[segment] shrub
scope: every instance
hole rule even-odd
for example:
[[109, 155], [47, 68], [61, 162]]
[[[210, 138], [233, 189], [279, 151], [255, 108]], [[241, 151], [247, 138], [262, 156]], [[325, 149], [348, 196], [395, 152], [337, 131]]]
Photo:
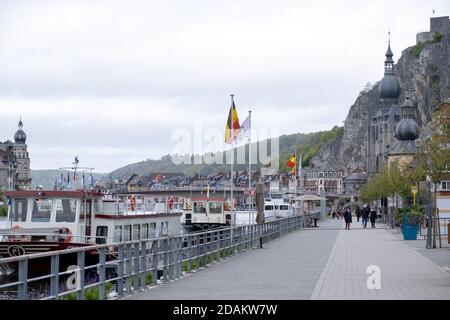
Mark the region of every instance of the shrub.
[[412, 53], [414, 57], [419, 58], [421, 52], [425, 46], [425, 43], [419, 42], [411, 49], [411, 53]]
[[6, 217], [8, 212], [8, 207], [4, 205], [2, 206], [0, 206], [0, 216], [2, 216]]
[[433, 35], [432, 43], [439, 43], [441, 40], [443, 35], [441, 33], [437, 32], [436, 31]]
[[[84, 300], [99, 300], [99, 288], [100, 287], [97, 286], [86, 289], [85, 288], [84, 295]], [[59, 298], [62, 300], [77, 300], [77, 294], [78, 293], [74, 292]], [[111, 292], [113, 286], [112, 283], [106, 283], [105, 292], [105, 298], [107, 298], [109, 293]]]
[[401, 208], [397, 209], [396, 213], [395, 214], [395, 219], [397, 224], [402, 225], [405, 221], [407, 225], [414, 225], [416, 224], [421, 225], [424, 221], [425, 216], [423, 207], [419, 206], [411, 206], [413, 207]]

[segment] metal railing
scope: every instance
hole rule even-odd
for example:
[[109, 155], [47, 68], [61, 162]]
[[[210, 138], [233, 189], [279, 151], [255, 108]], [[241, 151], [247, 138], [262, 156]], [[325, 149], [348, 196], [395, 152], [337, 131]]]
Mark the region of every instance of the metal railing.
[[[304, 227], [305, 217], [298, 215], [268, 222], [261, 225], [248, 225], [187, 234], [109, 244], [97, 245], [0, 259], [0, 265], [16, 265], [17, 277], [6, 283], [0, 283], [0, 295], [7, 291], [12, 299], [45, 299], [91, 299], [94, 294], [94, 299], [119, 298], [158, 284], [181, 278], [183, 275], [206, 268], [222, 260], [230, 258], [240, 253], [259, 247], [260, 243], [267, 242]], [[47, 264], [47, 272], [30, 277], [31, 266], [38, 262]], [[69, 257], [77, 263], [64, 270], [64, 261]], [[87, 257], [94, 257], [94, 262]]]

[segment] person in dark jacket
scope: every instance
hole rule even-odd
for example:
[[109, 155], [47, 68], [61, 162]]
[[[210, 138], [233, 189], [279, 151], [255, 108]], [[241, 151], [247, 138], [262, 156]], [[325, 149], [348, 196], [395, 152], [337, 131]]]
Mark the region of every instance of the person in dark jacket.
[[361, 215], [361, 208], [360, 210], [359, 205], [356, 209], [355, 214], [356, 212], [357, 222], [359, 222]]
[[346, 225], [345, 229], [350, 230], [350, 225], [352, 221], [352, 217], [351, 210], [348, 208], [347, 207], [344, 213], [344, 215], [345, 225]]
[[362, 224], [365, 229], [367, 227], [368, 217], [369, 219], [370, 210], [368, 206], [369, 205], [365, 205], [361, 212]]
[[371, 227], [374, 228], [375, 228], [375, 223], [377, 218], [377, 214], [375, 209], [373, 207], [371, 211], [370, 210], [370, 215], [369, 219], [370, 217]]

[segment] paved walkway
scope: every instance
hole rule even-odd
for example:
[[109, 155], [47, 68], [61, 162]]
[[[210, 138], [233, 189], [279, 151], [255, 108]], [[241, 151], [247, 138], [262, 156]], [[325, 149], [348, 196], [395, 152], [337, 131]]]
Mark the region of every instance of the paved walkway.
[[[131, 296], [126, 299], [220, 299], [266, 299], [270, 300], [281, 299], [450, 299], [450, 273], [419, 253], [389, 230], [381, 229], [363, 229], [355, 220], [350, 231], [343, 229], [342, 220], [329, 220], [320, 222], [319, 227], [297, 231], [267, 244], [263, 250], [257, 249], [223, 262], [179, 280], [174, 281]], [[370, 290], [366, 287], [369, 275], [366, 270], [371, 264], [379, 267], [381, 288]]]
[[[450, 299], [450, 274], [427, 258], [417, 252], [402, 239], [393, 235], [390, 230], [378, 229], [364, 229], [360, 228], [340, 231], [326, 267], [313, 292], [312, 299]], [[367, 269], [370, 265], [379, 266], [381, 288], [369, 290], [367, 286], [367, 280], [369, 276]]]
[[319, 278], [323, 271], [334, 244], [339, 231], [339, 226], [334, 220], [319, 224], [323, 227], [331, 227], [335, 230], [320, 230], [320, 228], [312, 228], [291, 233], [264, 245], [264, 249], [256, 249], [217, 264], [186, 277], [132, 296], [127, 299], [192, 299], [196, 300], [219, 299], [275, 299], [309, 299]]

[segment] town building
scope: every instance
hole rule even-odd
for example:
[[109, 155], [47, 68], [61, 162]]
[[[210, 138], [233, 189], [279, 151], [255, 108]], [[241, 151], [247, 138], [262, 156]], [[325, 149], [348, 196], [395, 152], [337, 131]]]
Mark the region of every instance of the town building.
[[18, 125], [18, 129], [14, 135], [14, 143], [9, 140], [0, 144], [0, 188], [4, 190], [23, 189], [29, 189], [31, 186], [31, 181], [30, 160], [26, 142], [27, 136], [23, 129], [23, 123], [21, 118]]
[[315, 193], [320, 194], [322, 190], [328, 193], [335, 193], [339, 194], [343, 193], [343, 179], [341, 171], [331, 170], [307, 169], [302, 170], [302, 176], [303, 184], [302, 188], [304, 193]]

